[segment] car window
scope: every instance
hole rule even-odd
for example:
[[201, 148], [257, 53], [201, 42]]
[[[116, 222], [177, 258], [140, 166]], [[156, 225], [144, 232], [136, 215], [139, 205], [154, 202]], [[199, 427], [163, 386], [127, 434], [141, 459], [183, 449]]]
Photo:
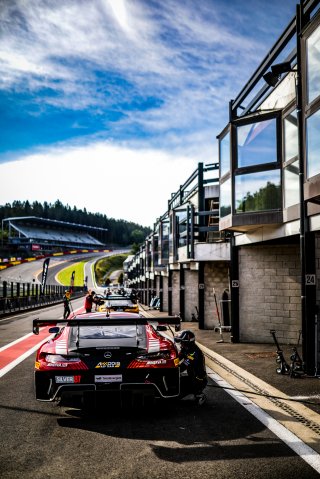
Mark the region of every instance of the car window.
[[115, 338], [135, 338], [142, 333], [136, 330], [142, 328], [136, 328], [136, 326], [97, 326], [93, 327], [89, 326], [81, 326], [79, 332], [79, 339], [99, 339], [106, 338], [110, 339]]
[[69, 346], [72, 350], [76, 346], [81, 348], [90, 347], [96, 347], [104, 345], [110, 346], [113, 344], [117, 346], [126, 346], [131, 347], [139, 345], [143, 347], [146, 343], [146, 331], [144, 325], [119, 325], [113, 326], [104, 325], [102, 326], [72, 326], [70, 333], [70, 342]]

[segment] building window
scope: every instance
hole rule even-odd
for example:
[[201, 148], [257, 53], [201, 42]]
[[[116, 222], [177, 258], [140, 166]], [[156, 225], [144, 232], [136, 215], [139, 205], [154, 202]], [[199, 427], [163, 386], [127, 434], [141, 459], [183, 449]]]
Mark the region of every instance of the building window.
[[307, 177], [310, 178], [316, 175], [320, 174], [320, 111], [318, 111], [307, 119], [306, 127], [307, 135]]
[[320, 27], [318, 27], [310, 36], [307, 40], [307, 67], [308, 89], [308, 102], [309, 104], [315, 99], [319, 96], [320, 92]]
[[152, 267], [155, 267], [159, 265], [159, 246], [158, 235], [154, 234], [156, 235], [153, 235], [152, 255]]
[[229, 178], [229, 179], [220, 184], [220, 216], [221, 218], [231, 214], [231, 207], [232, 199], [231, 201], [232, 196], [231, 189], [231, 178]]
[[186, 246], [187, 242], [187, 214], [185, 210], [179, 210], [176, 216], [178, 220], [178, 247], [182, 247]]
[[287, 162], [298, 156], [298, 134], [297, 115], [296, 111], [293, 111], [285, 118], [284, 123], [284, 137], [285, 157], [285, 161]]
[[228, 132], [220, 141], [220, 178], [222, 177], [230, 171], [230, 133]]
[[162, 226], [161, 251], [161, 260], [168, 260], [169, 258], [169, 224], [168, 222], [164, 222], [163, 221]]
[[262, 121], [244, 125], [237, 127], [237, 167], [239, 168], [248, 167], [256, 165], [260, 165], [273, 162], [277, 162], [277, 126], [276, 119], [274, 118]]
[[296, 160], [286, 167], [284, 169], [284, 207], [287, 208], [291, 206], [299, 203], [300, 196], [299, 191], [299, 162], [300, 161]]
[[284, 159], [285, 163], [284, 172], [284, 207], [286, 208], [299, 203], [300, 196], [299, 189], [299, 172], [298, 149], [298, 132], [297, 115], [296, 111], [292, 111], [284, 120]]
[[281, 190], [280, 169], [270, 171], [258, 172], [235, 176], [235, 191], [236, 213], [253, 212], [272, 210], [277, 210], [281, 208]]

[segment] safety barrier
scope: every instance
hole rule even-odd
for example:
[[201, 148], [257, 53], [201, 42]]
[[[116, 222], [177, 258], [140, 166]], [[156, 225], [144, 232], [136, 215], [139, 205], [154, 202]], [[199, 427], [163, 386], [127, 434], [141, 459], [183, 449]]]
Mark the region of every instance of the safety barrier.
[[[0, 316], [6, 316], [11, 314], [29, 310], [36, 309], [60, 303], [63, 301], [63, 297], [66, 287], [61, 285], [46, 285], [43, 291], [41, 289], [41, 284], [12, 282], [4, 281], [0, 283]], [[83, 296], [85, 292], [82, 287], [73, 287], [72, 298], [73, 299]]]

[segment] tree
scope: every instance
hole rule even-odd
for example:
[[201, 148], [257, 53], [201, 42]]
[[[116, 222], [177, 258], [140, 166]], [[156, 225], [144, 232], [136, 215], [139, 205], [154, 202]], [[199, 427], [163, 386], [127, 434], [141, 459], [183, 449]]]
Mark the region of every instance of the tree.
[[140, 244], [144, 242], [146, 236], [144, 232], [142, 230], [138, 229], [134, 229], [131, 233], [130, 237], [133, 242], [133, 243], [137, 243]]
[[130, 254], [134, 255], [139, 251], [140, 247], [140, 245], [136, 243], [133, 243], [132, 245]]
[[10, 204], [0, 205], [0, 220], [11, 217], [30, 216], [42, 217], [46, 219], [57, 220], [82, 225], [104, 228], [109, 231], [91, 231], [91, 234], [96, 236], [105, 244], [111, 245], [115, 244], [128, 246], [131, 242], [141, 244], [151, 231], [149, 227], [144, 227], [135, 223], [120, 219], [109, 218], [101, 213], [93, 213], [87, 212], [86, 208], [80, 209], [68, 205], [64, 206], [60, 200], [56, 200], [54, 204], [46, 203], [42, 204], [36, 201], [31, 204], [27, 201], [23, 202], [17, 200]]

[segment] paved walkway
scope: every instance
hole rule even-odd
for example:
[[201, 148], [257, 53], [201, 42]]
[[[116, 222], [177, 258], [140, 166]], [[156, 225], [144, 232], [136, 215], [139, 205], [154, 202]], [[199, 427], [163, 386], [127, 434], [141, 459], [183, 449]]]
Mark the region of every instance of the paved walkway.
[[[197, 322], [182, 322], [182, 329], [190, 329], [195, 333], [197, 343], [204, 352], [207, 366], [229, 383], [231, 388], [235, 388], [241, 391], [254, 402], [320, 454], [320, 377], [304, 377], [293, 378], [286, 374], [278, 374], [276, 370], [278, 366], [276, 362], [276, 348], [274, 344], [230, 343], [230, 333], [210, 330], [199, 330]], [[164, 317], [168, 314], [151, 309], [147, 306], [140, 304], [141, 311], [144, 315], [152, 317]], [[283, 349], [286, 360], [289, 364], [292, 347], [280, 345]]]

